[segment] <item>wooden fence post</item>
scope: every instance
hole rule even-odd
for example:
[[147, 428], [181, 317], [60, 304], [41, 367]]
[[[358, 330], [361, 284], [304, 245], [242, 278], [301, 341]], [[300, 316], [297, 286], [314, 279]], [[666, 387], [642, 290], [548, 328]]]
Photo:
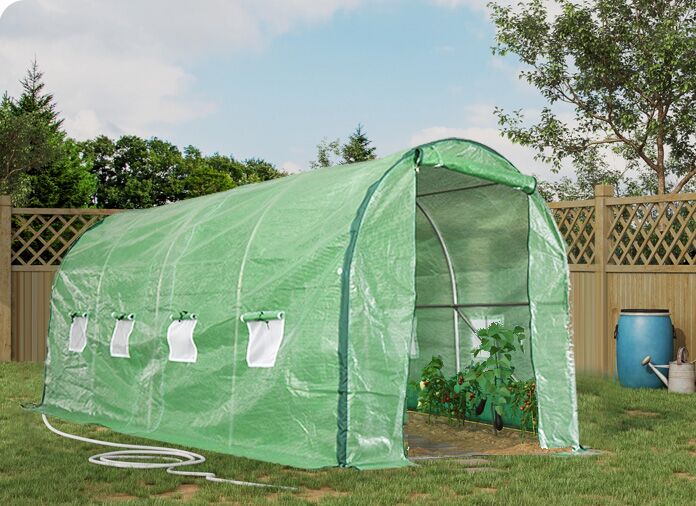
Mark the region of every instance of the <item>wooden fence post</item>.
[[11, 302], [11, 215], [12, 211], [11, 200], [9, 196], [4, 195], [0, 197], [0, 362], [10, 361], [12, 352], [11, 347], [11, 315], [12, 313]]
[[607, 290], [607, 264], [609, 256], [609, 237], [611, 222], [611, 212], [606, 203], [606, 199], [614, 196], [614, 188], [610, 185], [595, 185], [595, 228], [594, 232], [596, 269], [595, 274], [595, 300], [597, 317], [594, 330], [596, 337], [595, 342], [601, 346], [600, 353], [602, 369], [606, 375], [614, 368], [610, 366], [610, 349], [613, 344], [611, 340], [612, 336], [608, 334], [609, 318]]

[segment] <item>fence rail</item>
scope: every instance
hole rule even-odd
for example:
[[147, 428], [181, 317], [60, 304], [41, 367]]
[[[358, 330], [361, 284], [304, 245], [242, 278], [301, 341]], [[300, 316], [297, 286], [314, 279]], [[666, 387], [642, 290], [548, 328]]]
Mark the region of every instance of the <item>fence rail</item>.
[[[677, 344], [689, 346], [696, 353], [696, 239], [696, 194], [689, 194], [620, 198], [614, 196], [611, 187], [600, 185], [595, 188], [595, 199], [559, 202], [548, 205], [566, 243], [571, 279], [571, 299], [577, 367], [582, 371], [611, 375], [614, 368], [613, 328], [622, 307], [669, 308], [677, 331]], [[86, 229], [105, 217], [120, 210], [76, 209], [40, 209], [12, 208], [8, 197], [0, 197], [0, 360], [39, 361], [44, 360], [50, 296], [53, 278], [65, 254]]]

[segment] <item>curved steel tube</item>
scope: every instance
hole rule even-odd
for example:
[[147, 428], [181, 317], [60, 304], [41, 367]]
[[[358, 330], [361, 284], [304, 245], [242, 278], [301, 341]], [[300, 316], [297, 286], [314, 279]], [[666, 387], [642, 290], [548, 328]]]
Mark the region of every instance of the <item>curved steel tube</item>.
[[420, 202], [416, 201], [416, 206], [423, 214], [431, 226], [438, 240], [444, 255], [449, 273], [452, 291], [453, 307], [453, 318], [455, 345], [456, 352], [455, 357], [456, 372], [461, 371], [460, 356], [460, 338], [458, 322], [459, 314], [457, 309], [458, 301], [456, 278], [450, 255], [439, 228], [428, 211], [423, 206]]

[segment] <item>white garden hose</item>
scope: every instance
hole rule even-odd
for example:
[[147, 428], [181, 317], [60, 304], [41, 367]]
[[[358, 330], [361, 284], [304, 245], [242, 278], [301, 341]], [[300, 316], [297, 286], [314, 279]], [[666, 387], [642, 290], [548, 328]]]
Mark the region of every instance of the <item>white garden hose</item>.
[[[204, 478], [208, 481], [226, 483], [243, 486], [289, 490], [298, 490], [294, 487], [290, 487], [220, 478], [213, 473], [207, 472], [180, 471], [175, 468], [200, 464], [206, 461], [205, 457], [197, 453], [172, 448], [108, 442], [84, 437], [63, 432], [52, 426], [48, 421], [46, 416], [42, 414], [43, 421], [48, 429], [59, 436], [87, 443], [124, 449], [93, 455], [88, 459], [91, 463], [104, 466], [135, 469], [155, 469], [160, 468], [165, 469], [169, 474]], [[152, 459], [167, 461], [165, 462], [142, 462], [142, 460], [154, 460]]]

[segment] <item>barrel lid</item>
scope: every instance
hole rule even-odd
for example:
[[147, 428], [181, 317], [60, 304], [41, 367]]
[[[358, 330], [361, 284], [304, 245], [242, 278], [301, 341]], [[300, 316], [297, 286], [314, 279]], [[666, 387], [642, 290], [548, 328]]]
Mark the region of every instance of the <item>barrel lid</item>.
[[667, 316], [671, 313], [669, 309], [637, 309], [633, 308], [629, 309], [623, 308], [620, 312], [621, 315], [646, 315]]

